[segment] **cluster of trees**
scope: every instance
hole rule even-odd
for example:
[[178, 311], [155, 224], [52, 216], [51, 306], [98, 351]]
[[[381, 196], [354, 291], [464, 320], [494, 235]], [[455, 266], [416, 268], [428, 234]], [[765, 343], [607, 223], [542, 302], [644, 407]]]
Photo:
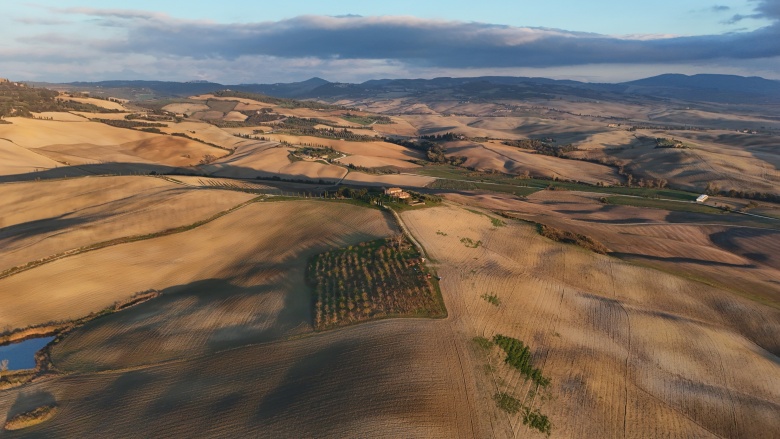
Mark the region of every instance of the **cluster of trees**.
[[[432, 136], [428, 136], [428, 139], [422, 138], [417, 141], [408, 140], [393, 138], [384, 138], [386, 142], [397, 144], [408, 148], [420, 151], [425, 153], [427, 161], [440, 164], [449, 164], [455, 166], [461, 166], [468, 158], [464, 156], [446, 156], [446, 147], [429, 139]], [[441, 136], [446, 136], [452, 133], [448, 133]]]
[[656, 145], [655, 148], [663, 148], [682, 149], [686, 149], [689, 147], [681, 141], [675, 139], [661, 138], [656, 138], [655, 141]]
[[288, 117], [275, 126], [281, 130], [294, 135], [318, 137], [336, 139], [341, 139], [349, 141], [359, 141], [363, 142], [376, 140], [377, 137], [357, 134], [345, 128], [338, 129], [333, 127], [327, 128], [315, 128], [315, 126], [324, 123], [318, 119], [308, 118]]
[[523, 149], [534, 150], [540, 154], [562, 158], [567, 158], [568, 153], [580, 150], [577, 147], [570, 144], [559, 146], [557, 147], [549, 143], [540, 140], [532, 139], [524, 139], [522, 140], [508, 140], [501, 142], [505, 145]]
[[[156, 128], [165, 127], [169, 126], [167, 124], [152, 122], [144, 122], [133, 120], [123, 120], [107, 119], [93, 118], [92, 121], [97, 122], [103, 123], [108, 125], [116, 127], [129, 129], [144, 128], [149, 128], [154, 127]], [[159, 130], [155, 131], [159, 133]]]
[[493, 337], [493, 342], [502, 349], [506, 353], [505, 362], [522, 373], [526, 378], [530, 379], [536, 384], [541, 387], [547, 387], [550, 383], [550, 379], [543, 376], [540, 369], [533, 367], [531, 360], [531, 351], [523, 342], [517, 339], [498, 334]]
[[443, 134], [427, 135], [420, 136], [420, 139], [433, 141], [435, 142], [442, 141], [446, 142], [447, 141], [463, 140], [465, 137], [452, 132], [447, 132]]
[[307, 275], [314, 289], [314, 327], [320, 330], [392, 315], [443, 316], [443, 306], [435, 294], [433, 285], [416, 250], [402, 234], [386, 239], [364, 243], [320, 254], [310, 264]]
[[185, 133], [175, 132], [176, 133], [172, 133], [169, 135], [185, 138], [205, 144], [216, 148], [226, 150], [232, 153], [234, 151], [232, 150], [224, 147], [210, 142], [205, 141], [201, 139], [190, 136]]
[[386, 116], [374, 115], [363, 116], [352, 114], [348, 112], [341, 116], [344, 120], [361, 125], [369, 125], [373, 123], [380, 124], [393, 124], [392, 119]]
[[538, 224], [538, 230], [539, 234], [554, 241], [576, 245], [599, 254], [607, 254], [609, 250], [603, 244], [587, 236], [564, 230], [558, 229], [554, 227], [542, 224]]
[[763, 201], [772, 202], [780, 202], [780, 195], [772, 193], [766, 193], [751, 191], [747, 191], [732, 189], [728, 191], [721, 192], [722, 194], [730, 197]]
[[230, 90], [216, 91], [214, 95], [218, 97], [232, 97], [255, 100], [260, 102], [264, 102], [270, 104], [278, 105], [285, 108], [307, 108], [311, 109], [338, 110], [345, 110], [346, 107], [321, 103], [314, 101], [303, 101], [281, 98], [276, 98], [256, 93], [244, 92]]
[[31, 117], [33, 112], [60, 111], [79, 111], [108, 113], [117, 112], [117, 110], [110, 110], [90, 104], [58, 99], [59, 92], [43, 88], [30, 87], [9, 82], [2, 82], [0, 85], [0, 118], [10, 116]]

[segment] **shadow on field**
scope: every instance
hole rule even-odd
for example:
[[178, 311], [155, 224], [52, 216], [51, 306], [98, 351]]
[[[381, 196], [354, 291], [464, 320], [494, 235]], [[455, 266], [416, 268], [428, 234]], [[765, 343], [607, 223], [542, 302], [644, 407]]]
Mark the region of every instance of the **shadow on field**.
[[82, 217], [70, 217], [71, 213], [54, 217], [31, 221], [6, 227], [0, 228], [0, 242], [4, 242], [9, 243], [45, 234], [52, 234], [62, 230], [74, 227], [83, 224], [102, 220], [110, 215], [94, 215]]
[[52, 350], [52, 360], [59, 369], [72, 371], [97, 371], [151, 364], [159, 362], [192, 357], [255, 343], [269, 342], [295, 334], [312, 330], [310, 292], [295, 281], [304, 277], [302, 267], [266, 267], [254, 269], [252, 280], [268, 283], [247, 287], [236, 285], [236, 279], [209, 279], [163, 289], [158, 297], [125, 310], [96, 319], [72, 332]]
[[662, 262], [677, 263], [688, 263], [716, 267], [748, 268], [757, 268], [757, 266], [753, 264], [736, 264], [691, 258], [679, 257], [663, 257], [648, 255], [637, 253], [631, 253], [613, 252], [609, 254], [622, 259], [639, 259]]
[[19, 393], [15, 401], [8, 412], [6, 421], [11, 418], [18, 415], [32, 410], [38, 407], [55, 404], [56, 400], [53, 394], [42, 390], [38, 390], [27, 392], [23, 391]]
[[[712, 242], [719, 247], [730, 252], [740, 255], [751, 260], [765, 264], [780, 270], [780, 259], [770, 254], [772, 248], [776, 247], [780, 241], [780, 231], [765, 229], [731, 228], [724, 231], [711, 234], [709, 237]], [[747, 251], [745, 244], [763, 244], [768, 252]]]

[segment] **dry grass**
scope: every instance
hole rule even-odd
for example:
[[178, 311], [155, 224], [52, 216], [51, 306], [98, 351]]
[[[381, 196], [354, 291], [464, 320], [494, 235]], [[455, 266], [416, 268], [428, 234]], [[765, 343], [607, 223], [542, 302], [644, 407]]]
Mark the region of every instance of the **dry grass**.
[[10, 418], [5, 422], [4, 429], [10, 431], [19, 430], [40, 424], [52, 418], [56, 414], [57, 410], [55, 405], [38, 407], [31, 411], [19, 414]]

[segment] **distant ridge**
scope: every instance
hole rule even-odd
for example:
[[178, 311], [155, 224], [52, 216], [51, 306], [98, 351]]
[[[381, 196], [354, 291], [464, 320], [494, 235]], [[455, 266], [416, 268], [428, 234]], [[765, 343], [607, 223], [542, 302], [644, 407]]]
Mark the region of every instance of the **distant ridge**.
[[703, 74], [689, 76], [681, 74], [665, 74], [638, 80], [614, 84], [602, 83], [587, 83], [570, 80], [556, 80], [547, 78], [492, 76], [451, 78], [441, 77], [430, 79], [384, 79], [370, 80], [359, 84], [330, 82], [318, 77], [293, 83], [227, 85], [204, 81], [178, 82], [119, 80], [92, 82], [77, 82], [65, 84], [31, 83], [46, 87], [109, 93], [113, 96], [139, 100], [154, 98], [182, 97], [213, 92], [226, 89], [263, 94], [281, 98], [333, 100], [428, 94], [432, 93], [444, 97], [448, 95], [455, 99], [480, 99], [484, 100], [549, 98], [564, 96], [597, 100], [620, 96], [629, 97], [637, 95], [645, 97], [698, 102], [733, 103], [745, 102], [780, 104], [780, 81], [770, 80], [758, 77], [746, 77], [731, 75]]
[[650, 87], [669, 87], [693, 89], [710, 89], [722, 91], [735, 92], [761, 93], [770, 92], [780, 93], [780, 81], [770, 80], [759, 77], [745, 77], [733, 75], [699, 74], [690, 76], [681, 74], [665, 74], [623, 83], [627, 85]]

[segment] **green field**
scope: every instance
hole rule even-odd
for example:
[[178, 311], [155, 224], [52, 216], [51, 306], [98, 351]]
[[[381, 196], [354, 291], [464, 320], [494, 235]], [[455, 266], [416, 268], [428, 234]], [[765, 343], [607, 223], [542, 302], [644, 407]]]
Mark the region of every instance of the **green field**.
[[619, 196], [606, 197], [607, 204], [630, 206], [660, 209], [672, 211], [712, 214], [724, 214], [723, 210], [713, 207], [701, 204], [694, 203], [673, 201], [656, 199]]
[[621, 195], [630, 195], [649, 198], [664, 198], [685, 201], [694, 201], [699, 194], [666, 188], [662, 189], [617, 186], [605, 187], [588, 185], [582, 183], [533, 179], [520, 179], [510, 175], [476, 172], [453, 166], [429, 165], [415, 171], [419, 174], [447, 180], [438, 180], [430, 185], [431, 188], [448, 189], [473, 190], [482, 189], [496, 192], [515, 193], [519, 195], [528, 195], [537, 191], [551, 186], [558, 189], [585, 192], [592, 192]]

